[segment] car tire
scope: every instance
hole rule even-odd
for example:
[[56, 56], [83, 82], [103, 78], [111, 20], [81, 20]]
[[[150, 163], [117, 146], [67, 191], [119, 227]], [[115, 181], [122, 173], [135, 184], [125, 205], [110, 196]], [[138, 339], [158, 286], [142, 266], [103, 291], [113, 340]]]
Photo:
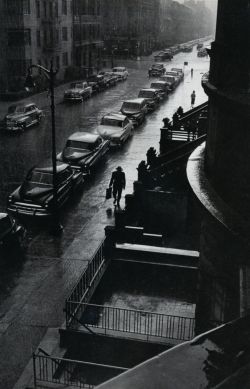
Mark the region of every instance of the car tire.
[[27, 128], [26, 123], [23, 123], [21, 127], [21, 131], [24, 132], [26, 129]]

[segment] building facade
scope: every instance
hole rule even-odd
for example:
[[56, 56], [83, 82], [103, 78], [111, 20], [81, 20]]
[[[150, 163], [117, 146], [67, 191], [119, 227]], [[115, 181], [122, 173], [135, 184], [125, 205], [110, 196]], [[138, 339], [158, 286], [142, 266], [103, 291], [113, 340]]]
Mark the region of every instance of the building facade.
[[[28, 66], [32, 64], [38, 64], [46, 67], [50, 67], [50, 61], [53, 60], [54, 66], [59, 69], [58, 78], [63, 80], [65, 71], [72, 63], [72, 41], [73, 37], [72, 24], [72, 5], [71, 0], [38, 0], [34, 1], [30, 0], [2, 0], [0, 5], [1, 9], [1, 29], [0, 34], [2, 42], [2, 53], [0, 61], [0, 68], [2, 76], [0, 80], [0, 87], [1, 91], [14, 91], [22, 89]], [[38, 82], [43, 83], [42, 76], [38, 77]]]
[[100, 69], [101, 67], [101, 58], [103, 45], [102, 34], [101, 0], [73, 0], [73, 51], [74, 65], [81, 69], [82, 74], [86, 76]]
[[102, 10], [105, 23], [104, 24], [104, 36], [105, 48], [108, 53], [115, 50], [119, 54], [124, 54], [130, 56], [137, 56], [150, 54], [156, 46], [157, 35], [158, 31], [159, 5], [159, 1], [149, 0], [103, 0]]

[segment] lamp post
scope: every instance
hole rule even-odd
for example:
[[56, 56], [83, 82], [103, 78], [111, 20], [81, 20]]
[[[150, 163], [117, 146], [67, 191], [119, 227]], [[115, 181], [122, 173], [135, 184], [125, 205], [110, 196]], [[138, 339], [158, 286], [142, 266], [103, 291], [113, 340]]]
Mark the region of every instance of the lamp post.
[[32, 69], [36, 68], [42, 71], [45, 75], [49, 81], [49, 85], [51, 105], [50, 104], [51, 112], [51, 120], [52, 150], [51, 157], [52, 161], [53, 193], [53, 218], [54, 216], [53, 225], [53, 229], [55, 233], [62, 231], [63, 228], [59, 221], [58, 206], [58, 196], [57, 173], [56, 148], [56, 139], [55, 116], [55, 108], [54, 95], [55, 77], [59, 70], [54, 70], [53, 61], [52, 59], [50, 63], [50, 68], [48, 69], [40, 65], [30, 65], [28, 69], [28, 74], [26, 78], [26, 82], [25, 83], [26, 87], [31, 88], [35, 86], [32, 76]]

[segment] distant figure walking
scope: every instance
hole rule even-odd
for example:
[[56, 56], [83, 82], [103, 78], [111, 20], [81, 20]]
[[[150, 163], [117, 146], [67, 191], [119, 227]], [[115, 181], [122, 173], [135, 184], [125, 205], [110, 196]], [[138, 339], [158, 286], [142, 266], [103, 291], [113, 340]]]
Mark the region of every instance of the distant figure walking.
[[193, 78], [193, 68], [191, 68], [191, 78]]
[[116, 204], [117, 202], [117, 206], [120, 207], [120, 201], [122, 193], [122, 190], [125, 189], [126, 183], [126, 179], [125, 174], [120, 166], [119, 165], [116, 169], [116, 171], [112, 172], [112, 174], [109, 186], [113, 186], [113, 194], [114, 202], [112, 203]]
[[193, 91], [191, 95], [191, 107], [192, 109], [195, 103], [196, 95], [195, 91]]

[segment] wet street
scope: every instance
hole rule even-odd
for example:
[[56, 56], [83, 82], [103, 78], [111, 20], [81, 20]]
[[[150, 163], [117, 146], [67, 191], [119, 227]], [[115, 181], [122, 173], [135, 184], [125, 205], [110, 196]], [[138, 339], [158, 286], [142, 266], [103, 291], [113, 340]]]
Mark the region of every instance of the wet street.
[[[4, 377], [5, 389], [11, 388], [31, 356], [32, 352], [48, 328], [60, 326], [64, 322], [63, 306], [65, 298], [76, 281], [89, 258], [104, 236], [104, 226], [113, 223], [113, 219], [106, 213], [106, 209], [112, 206], [112, 200], [105, 200], [105, 190], [109, 183], [111, 172], [119, 165], [123, 166], [127, 179], [127, 186], [124, 194], [133, 192], [133, 183], [137, 178], [136, 168], [141, 160], [146, 158], [146, 152], [151, 145], [158, 151], [163, 117], [171, 117], [175, 110], [181, 105], [185, 111], [190, 109], [190, 95], [194, 89], [196, 93], [196, 105], [206, 101], [207, 97], [201, 86], [201, 76], [209, 70], [209, 58], [197, 58], [196, 47], [193, 52], [177, 54], [171, 62], [166, 63], [169, 70], [173, 67], [183, 67], [184, 61], [189, 63], [184, 69], [185, 75], [184, 81], [177, 88], [160, 106], [156, 111], [148, 115], [145, 123], [134, 131], [133, 137], [119, 150], [111, 150], [90, 179], [85, 183], [84, 187], [64, 209], [62, 220], [64, 230], [61, 236], [55, 238], [45, 230], [28, 230], [29, 243], [25, 254], [5, 255], [0, 261], [0, 349], [5, 353], [10, 365], [15, 366], [15, 373], [9, 378], [3, 361], [0, 366], [0, 375]], [[76, 131], [95, 132], [96, 126], [105, 113], [119, 110], [123, 100], [137, 97], [140, 88], [150, 86], [152, 79], [148, 80], [147, 71], [153, 57], [148, 57], [138, 61], [127, 61], [117, 60], [116, 65], [127, 65], [129, 72], [128, 79], [80, 104], [69, 106], [60, 102], [63, 96], [62, 89], [58, 92], [56, 110], [57, 152], [61, 151], [68, 136]], [[45, 103], [42, 107], [45, 114], [41, 124], [19, 135], [0, 134], [0, 151], [1, 155], [0, 174], [1, 179], [0, 192], [0, 210], [5, 211], [7, 197], [23, 180], [29, 168], [45, 159], [50, 157], [51, 141], [49, 100], [44, 99]], [[0, 117], [2, 118], [8, 105], [0, 102]], [[38, 103], [41, 96], [34, 96], [30, 100]], [[191, 78], [191, 68], [195, 70]], [[120, 206], [124, 207], [124, 198]]]

